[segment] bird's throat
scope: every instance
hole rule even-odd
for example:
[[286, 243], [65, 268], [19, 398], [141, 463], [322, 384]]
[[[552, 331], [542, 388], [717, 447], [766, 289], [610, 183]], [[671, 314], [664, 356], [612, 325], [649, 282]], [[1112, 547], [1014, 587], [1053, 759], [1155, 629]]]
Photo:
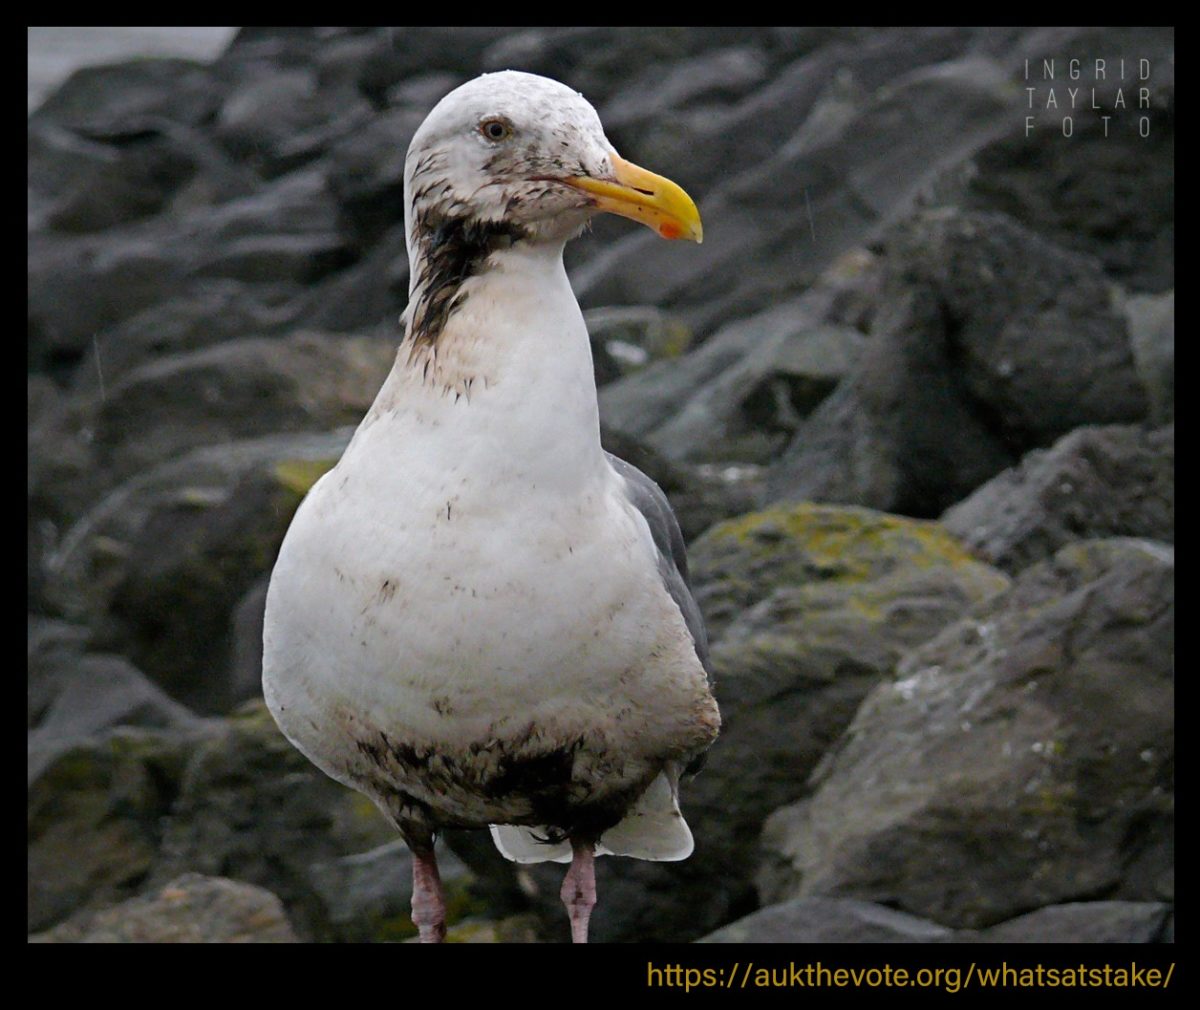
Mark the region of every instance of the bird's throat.
[[526, 237], [524, 230], [518, 225], [505, 221], [491, 222], [468, 217], [426, 215], [417, 221], [415, 240], [416, 261], [412, 274], [407, 340], [414, 348], [431, 347], [437, 344], [453, 314], [461, 307], [468, 294], [464, 287], [466, 281], [485, 272], [493, 255], [509, 248]]

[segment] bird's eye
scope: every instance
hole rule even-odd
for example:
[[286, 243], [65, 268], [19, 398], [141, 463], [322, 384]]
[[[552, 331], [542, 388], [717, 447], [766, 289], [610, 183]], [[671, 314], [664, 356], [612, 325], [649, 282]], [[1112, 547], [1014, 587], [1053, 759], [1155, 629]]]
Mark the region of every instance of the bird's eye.
[[513, 128], [509, 122], [501, 118], [490, 118], [481, 122], [479, 129], [485, 138], [493, 142], [499, 142], [509, 138], [513, 132]]

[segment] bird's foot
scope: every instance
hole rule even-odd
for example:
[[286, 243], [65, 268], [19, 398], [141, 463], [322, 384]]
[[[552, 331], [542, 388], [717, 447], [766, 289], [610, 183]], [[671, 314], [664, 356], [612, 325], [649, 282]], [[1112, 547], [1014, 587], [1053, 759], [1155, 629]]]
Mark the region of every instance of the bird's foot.
[[589, 922], [596, 899], [594, 868], [594, 848], [592, 844], [577, 842], [572, 838], [573, 859], [564, 880], [560, 894], [569, 916], [573, 943], [587, 943]]
[[419, 933], [419, 941], [423, 943], [441, 943], [446, 936], [445, 909], [442, 885], [434, 851], [430, 850], [424, 853], [413, 852], [413, 879], [412, 920]]

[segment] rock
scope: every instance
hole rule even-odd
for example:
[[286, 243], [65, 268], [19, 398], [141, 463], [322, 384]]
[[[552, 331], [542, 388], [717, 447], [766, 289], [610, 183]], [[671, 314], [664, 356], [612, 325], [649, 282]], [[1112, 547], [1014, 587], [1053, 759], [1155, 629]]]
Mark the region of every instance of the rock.
[[866, 350], [853, 374], [807, 419], [768, 481], [771, 499], [838, 501], [920, 516], [936, 515], [1013, 462], [1018, 453], [1046, 445], [1080, 424], [1136, 421], [1145, 417], [1147, 404], [1134, 370], [1123, 318], [1113, 302], [1111, 288], [1093, 260], [1057, 249], [1003, 217], [939, 210], [919, 214], [890, 233], [885, 256], [890, 272]]
[[148, 58], [113, 64], [89, 66], [77, 70], [34, 111], [29, 120], [32, 126], [51, 123], [84, 135], [103, 135], [107, 133], [129, 131], [134, 125], [163, 119], [196, 127], [214, 116], [220, 102], [222, 90], [219, 80], [210, 67], [190, 60]]
[[[1174, 30], [1168, 27], [1124, 29], [1070, 29], [1031, 34], [1012, 66], [1018, 86], [1035, 88], [1031, 97], [1023, 93], [1022, 117], [1032, 113], [1036, 122], [1027, 138], [1023, 120], [975, 155], [964, 190], [954, 201], [967, 209], [1000, 211], [1058, 245], [1097, 258], [1108, 275], [1134, 291], [1160, 292], [1174, 287], [1175, 210], [1174, 125]], [[1063, 119], [1070, 114], [1068, 88], [1082, 86], [1078, 104], [1097, 105], [1104, 111], [1072, 115], [1072, 136], [1063, 137]], [[1072, 54], [1086, 54], [1083, 77], [1075, 82], [1062, 78], [1062, 66]], [[1107, 80], [1096, 80], [1088, 62], [1102, 51], [1110, 53]], [[1134, 81], [1133, 57], [1149, 59], [1152, 76], [1148, 82]], [[1055, 82], [1041, 79], [1042, 59], [1058, 57], [1059, 77]], [[1119, 79], [1118, 53], [1129, 54], [1131, 64], [1123, 81]], [[1149, 107], [1141, 108], [1138, 87], [1149, 86]], [[1046, 109], [1050, 88], [1055, 87], [1059, 108]], [[1124, 88], [1125, 109], [1115, 107], [1117, 87]], [[1024, 80], [1023, 60], [1030, 62], [1030, 80]], [[1146, 116], [1147, 137], [1140, 136], [1141, 119]]]
[[1170, 542], [1174, 540], [1174, 425], [1153, 431], [1131, 426], [1082, 427], [1063, 437], [1049, 449], [1030, 452], [1017, 467], [1004, 471], [947, 511], [941, 521], [986, 561], [1012, 573], [1049, 557], [1062, 546], [1078, 539], [1123, 536], [1141, 537]]
[[1028, 909], [1103, 895], [1129, 901], [1171, 901], [1173, 856], [1173, 549], [1153, 541], [1119, 540], [1082, 541], [1062, 548], [1053, 559], [1026, 570], [1008, 593], [974, 618], [960, 621], [905, 657], [892, 681], [872, 690], [836, 748], [827, 755], [813, 777], [813, 796], [771, 815], [762, 842], [769, 855], [759, 875], [760, 894], [767, 903], [797, 897], [851, 897], [875, 901], [952, 926], [978, 928], [1004, 921]]
[[1145, 388], [1150, 405], [1150, 416], [1157, 424], [1174, 418], [1174, 345], [1175, 339], [1174, 290], [1160, 295], [1130, 296], [1124, 306], [1129, 328], [1130, 341], [1138, 373]]
[[402, 314], [408, 299], [409, 269], [403, 225], [397, 225], [383, 235], [357, 263], [318, 282], [292, 303], [297, 318], [304, 320], [306, 325], [334, 332], [375, 331], [384, 336], [395, 346], [403, 336]]
[[812, 897], [793, 899], [755, 912], [700, 939], [700, 943], [894, 943], [945, 942], [956, 938], [953, 931], [943, 926], [879, 905], [853, 899]]
[[757, 45], [744, 45], [706, 51], [695, 57], [671, 60], [649, 66], [611, 94], [599, 109], [601, 119], [609, 136], [621, 136], [631, 126], [668, 120], [684, 109], [698, 105], [707, 108], [736, 102], [765, 82], [770, 67], [765, 51]]
[[82, 742], [54, 756], [29, 785], [27, 813], [28, 847], [28, 931], [44, 930], [79, 910], [99, 907], [132, 897], [140, 888], [155, 861], [162, 837], [163, 822], [176, 798], [188, 753], [196, 741], [173, 732], [125, 728]]
[[374, 114], [370, 105], [352, 84], [320, 86], [317, 73], [311, 67], [296, 67], [248, 77], [228, 92], [214, 126], [214, 134], [232, 156], [251, 165], [265, 176], [274, 177], [317, 159], [338, 139], [366, 125]]
[[264, 703], [257, 701], [245, 704], [235, 717], [228, 719], [219, 734], [202, 743], [189, 760], [163, 836], [161, 851], [154, 863], [150, 885], [164, 883], [186, 871], [226, 875], [267, 888], [281, 898], [296, 929], [308, 940], [329, 937], [329, 910], [309, 869], [315, 863], [330, 862], [393, 840], [396, 833], [366, 798], [330, 779], [290, 744], [277, 728]]
[[63, 672], [86, 648], [88, 629], [82, 626], [31, 613], [27, 619], [27, 727], [31, 730], [44, 719], [56, 696], [63, 679]]
[[300, 943], [289, 923], [279, 899], [265, 889], [237, 881], [197, 874], [183, 874], [152, 895], [136, 897], [110, 908], [81, 914], [44, 933], [31, 937], [31, 942], [49, 943]]
[[1172, 906], [1154, 902], [1110, 901], [1086, 901], [1045, 907], [980, 931], [976, 938], [983, 942], [1010, 943], [1154, 943], [1165, 942], [1164, 934]]
[[110, 387], [97, 410], [94, 446], [98, 461], [115, 481], [195, 448], [273, 432], [325, 430], [361, 421], [395, 360], [395, 343], [391, 340], [300, 332], [281, 339], [253, 338], [231, 341], [196, 352], [176, 355], [136, 369]]
[[29, 183], [35, 197], [47, 201], [39, 225], [67, 232], [97, 231], [156, 214], [166, 205], [172, 194], [192, 176], [198, 167], [187, 154], [153, 130], [119, 146], [90, 140], [49, 122], [30, 127], [28, 142]]
[[[399, 942], [417, 935], [411, 920], [412, 883], [412, 858], [407, 846], [398, 838], [373, 850], [314, 865], [308, 870], [315, 889], [325, 903], [333, 938], [340, 942]], [[480, 903], [473, 893], [473, 875], [452, 851], [439, 844], [437, 851], [438, 867], [444, 890], [448, 925], [452, 930], [467, 916], [480, 911]]]
[[489, 920], [473, 919], [461, 922], [449, 928], [446, 938], [447, 943], [532, 943], [539, 942], [536, 919], [529, 915], [516, 915], [499, 920]]
[[90, 626], [93, 648], [123, 653], [175, 697], [204, 712], [226, 711], [237, 693], [229, 680], [232, 612], [244, 595], [269, 570], [295, 507], [312, 482], [336, 462], [352, 433], [348, 428], [324, 436], [286, 435], [199, 449], [138, 476], [115, 489], [69, 531], [53, 557], [46, 591], [63, 613]]
[[233, 340], [277, 334], [294, 323], [297, 313], [291, 304], [281, 305], [267, 301], [247, 285], [234, 280], [215, 278], [197, 282], [180, 294], [149, 307], [96, 335], [91, 354], [85, 356], [73, 376], [75, 388], [98, 394], [102, 383], [106, 391], [139, 366], [151, 364], [173, 355], [195, 351]]
[[[692, 580], [709, 628], [716, 693], [723, 717], [722, 733], [701, 774], [682, 788], [682, 807], [697, 840], [696, 852], [682, 864], [652, 864], [629, 860], [607, 860], [594, 922], [597, 938], [683, 941], [702, 935], [754, 903], [752, 879], [761, 823], [773, 809], [804, 794], [809, 773], [850, 722], [863, 696], [892, 673], [902, 654], [1006, 587], [1006, 577], [974, 560], [938, 526], [854, 509], [801, 506], [746, 515], [717, 525], [691, 547]], [[552, 871], [534, 875], [548, 901], [556, 894]]]
[[599, 399], [605, 423], [647, 440], [671, 459], [736, 459], [742, 462], [772, 460], [783, 443], [848, 372], [861, 352], [862, 336], [854, 327], [862, 325], [877, 282], [875, 256], [859, 249], [837, 260], [806, 294], [725, 326], [701, 345], [677, 360], [660, 362], [603, 389]]
[[60, 649], [43, 655], [30, 673], [30, 700], [37, 698], [38, 715], [32, 722], [27, 745], [27, 778], [31, 783], [49, 766], [57, 755], [106, 730], [119, 726], [196, 731], [202, 727], [197, 717], [158, 688], [124, 658], [113, 655], [83, 654]]
[[[603, 104], [603, 99], [657, 64], [659, 71], [642, 78], [660, 88], [670, 61], [691, 57], [707, 49], [730, 47], [753, 41], [759, 34], [755, 29], [731, 28], [660, 27], [649, 33], [640, 28], [602, 28], [577, 26], [565, 28], [533, 28], [501, 35], [481, 56], [481, 69], [488, 71], [508, 69], [522, 70], [568, 81], [598, 106]], [[678, 97], [721, 86], [681, 80], [673, 86]]]
[[894, 942], [941, 943], [1161, 943], [1171, 907], [1162, 903], [1144, 902], [1098, 901], [1049, 906], [978, 931], [952, 929], [881, 905], [850, 898], [799, 897], [761, 909], [697, 941], [704, 943], [882, 943]]
[[185, 270], [177, 244], [172, 244], [156, 221], [124, 229], [110, 230], [94, 235], [61, 237], [35, 232], [30, 235], [28, 249], [28, 303], [30, 368], [34, 370], [69, 373], [91, 349], [94, 336], [109, 327], [186, 289]]
[[[597, 386], [602, 385], [622, 375], [634, 373], [653, 361], [678, 359], [686, 352], [692, 341], [692, 333], [682, 322], [651, 306], [603, 307], [589, 310], [584, 316], [597, 366]], [[609, 371], [602, 372], [601, 362]]]
[[413, 75], [400, 81], [387, 90], [386, 101], [387, 106], [407, 106], [417, 109], [431, 110], [441, 99], [467, 79], [459, 74], [444, 71]]

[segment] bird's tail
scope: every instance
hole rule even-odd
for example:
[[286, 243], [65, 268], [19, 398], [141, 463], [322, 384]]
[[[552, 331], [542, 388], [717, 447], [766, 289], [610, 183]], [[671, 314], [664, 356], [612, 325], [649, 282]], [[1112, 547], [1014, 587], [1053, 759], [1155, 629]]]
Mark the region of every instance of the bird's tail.
[[[694, 844], [691, 832], [679, 808], [676, 786], [664, 771], [659, 774], [622, 820], [602, 835], [596, 844], [595, 855], [618, 855], [654, 861], [676, 861], [686, 859], [693, 850]], [[569, 842], [551, 843], [544, 841], [548, 833], [547, 828], [510, 825], [492, 825], [490, 829], [497, 848], [505, 858], [520, 863], [551, 861], [566, 863], [571, 861], [572, 853]]]

